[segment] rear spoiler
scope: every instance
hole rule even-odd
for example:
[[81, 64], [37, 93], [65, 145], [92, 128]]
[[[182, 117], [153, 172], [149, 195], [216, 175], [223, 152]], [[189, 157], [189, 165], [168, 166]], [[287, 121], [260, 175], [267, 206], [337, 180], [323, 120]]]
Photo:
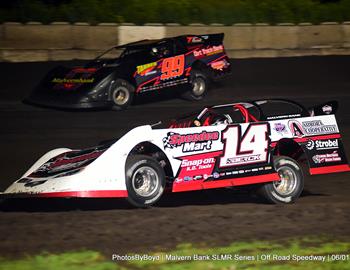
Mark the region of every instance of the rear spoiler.
[[338, 102], [336, 101], [328, 101], [328, 102], [318, 105], [312, 107], [308, 109], [309, 112], [311, 116], [325, 115], [334, 114], [337, 112], [338, 108]]

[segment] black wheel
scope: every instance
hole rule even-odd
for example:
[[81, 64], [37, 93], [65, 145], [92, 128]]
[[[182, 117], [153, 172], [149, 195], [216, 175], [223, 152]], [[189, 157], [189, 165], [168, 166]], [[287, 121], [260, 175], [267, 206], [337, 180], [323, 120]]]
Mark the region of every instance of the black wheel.
[[203, 71], [197, 70], [192, 70], [190, 80], [190, 89], [183, 94], [183, 97], [189, 100], [191, 100], [195, 101], [203, 99], [203, 98], [207, 93], [209, 85], [209, 81], [207, 76]]
[[134, 206], [143, 208], [148, 207], [154, 204], [160, 198], [163, 193], [165, 186], [165, 174], [163, 169], [159, 163], [154, 159], [148, 156], [142, 155], [136, 155], [128, 158], [126, 165], [126, 185], [128, 192], [128, 201]]
[[276, 170], [280, 177], [280, 180], [269, 183], [264, 184], [260, 189], [260, 193], [268, 202], [273, 203], [292, 203], [296, 201], [299, 197], [303, 190], [304, 186], [304, 179], [301, 167], [294, 159], [284, 156], [279, 156], [274, 158], [274, 165]]
[[128, 82], [124, 80], [118, 78], [112, 86], [110, 93], [110, 98], [112, 102], [112, 109], [115, 110], [122, 110], [127, 108], [132, 102], [135, 88]]

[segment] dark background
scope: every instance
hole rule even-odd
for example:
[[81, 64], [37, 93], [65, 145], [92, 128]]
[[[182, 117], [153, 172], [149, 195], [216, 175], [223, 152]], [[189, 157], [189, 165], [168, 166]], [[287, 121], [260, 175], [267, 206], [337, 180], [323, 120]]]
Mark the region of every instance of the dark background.
[[221, 23], [227, 25], [235, 23], [268, 23], [273, 24], [286, 22], [291, 23], [309, 22], [316, 23], [333, 21], [341, 22], [350, 20], [350, 0], [243, 0], [223, 0], [219, 1], [213, 0], [139, 0], [60, 0], [1, 0], [0, 5], [0, 22], [11, 21], [25, 22], [32, 21], [37, 21], [45, 23], [56, 21], [81, 22], [88, 22], [92, 24], [103, 22], [123, 23], [124, 22], [140, 24], [149, 23], [178, 23], [182, 24], [197, 23]]

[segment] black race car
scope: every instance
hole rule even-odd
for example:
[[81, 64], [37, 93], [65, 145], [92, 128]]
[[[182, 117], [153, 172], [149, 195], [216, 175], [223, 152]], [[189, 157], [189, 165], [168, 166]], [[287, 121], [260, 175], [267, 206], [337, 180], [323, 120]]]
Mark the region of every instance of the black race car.
[[186, 98], [193, 100], [201, 100], [207, 91], [209, 81], [221, 78], [230, 73], [230, 63], [224, 49], [223, 43], [224, 33], [205, 35], [186, 35], [156, 40], [144, 40], [111, 48], [94, 60], [81, 67], [67, 68], [61, 66], [51, 70], [25, 101], [32, 104], [61, 108], [85, 108], [108, 107], [117, 110], [125, 109], [130, 105], [135, 95], [148, 91], [155, 91], [177, 85], [186, 84], [190, 86], [183, 94]]

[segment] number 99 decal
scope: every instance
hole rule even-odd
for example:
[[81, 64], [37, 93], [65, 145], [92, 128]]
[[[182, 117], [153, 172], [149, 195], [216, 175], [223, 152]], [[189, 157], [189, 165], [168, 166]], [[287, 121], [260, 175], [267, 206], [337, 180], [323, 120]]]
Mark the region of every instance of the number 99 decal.
[[241, 134], [241, 125], [233, 126], [228, 126], [222, 133], [222, 138], [224, 145], [224, 151], [223, 155], [220, 159], [219, 163], [219, 167], [232, 167], [245, 165], [259, 163], [264, 163], [268, 162], [269, 154], [268, 155], [269, 136], [268, 123], [260, 123], [256, 124], [250, 124], [242, 137]]
[[180, 55], [178, 56], [172, 57], [164, 59], [162, 65], [161, 74], [162, 72], [161, 79], [162, 80], [164, 80], [169, 79], [175, 77], [181, 76], [183, 74], [184, 70], [184, 55]]

